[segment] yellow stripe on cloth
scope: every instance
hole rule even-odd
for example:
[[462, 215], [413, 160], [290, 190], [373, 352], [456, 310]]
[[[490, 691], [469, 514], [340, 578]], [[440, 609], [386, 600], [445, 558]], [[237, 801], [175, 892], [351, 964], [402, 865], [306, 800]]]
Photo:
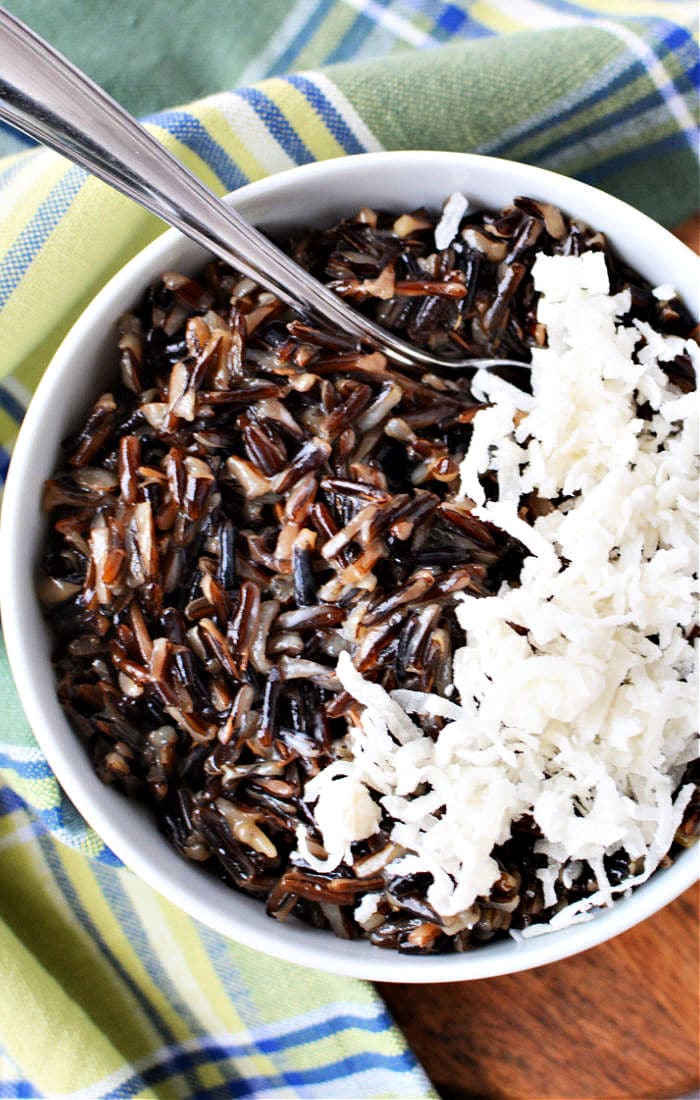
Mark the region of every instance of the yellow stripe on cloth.
[[37, 808], [44, 811], [51, 810], [60, 805], [61, 797], [56, 781], [52, 778], [46, 777], [42, 778], [19, 776], [7, 769], [0, 767], [0, 781], [4, 778], [12, 781], [12, 785], [18, 795]]
[[[0, 256], [4, 257], [15, 243], [26, 225], [32, 218], [37, 210], [48, 198], [68, 172], [72, 166], [62, 157], [47, 151], [29, 157], [25, 154], [20, 154], [21, 159], [14, 157], [8, 159], [16, 165], [24, 161], [22, 171], [8, 182], [2, 190], [3, 201], [2, 216], [0, 220]], [[9, 161], [3, 161], [4, 168]]]
[[0, 370], [5, 373], [32, 352], [47, 333], [72, 321], [98, 288], [136, 252], [156, 236], [163, 228], [160, 221], [91, 176], [85, 182], [68, 209], [36, 255], [3, 310], [4, 354]]
[[165, 146], [192, 172], [201, 179], [203, 183], [218, 195], [223, 194], [224, 188], [218, 176], [204, 160], [186, 144], [173, 135], [165, 128], [153, 123], [147, 127], [161, 143]]
[[675, 3], [668, 0], [578, 0], [578, 6], [594, 12], [599, 12], [611, 17], [616, 16], [638, 18], [649, 16], [671, 21], [684, 22], [697, 22], [697, 5], [693, 3]]
[[124, 876], [123, 887], [148, 937], [152, 949], [158, 956], [162, 965], [170, 974], [183, 994], [196, 1006], [199, 1018], [209, 1032], [216, 1033], [226, 1030], [236, 1030], [242, 1027], [242, 1021], [223, 993], [218, 977], [193, 929], [192, 920], [150, 889], [144, 889], [143, 884], [134, 875]]
[[529, 25], [525, 22], [513, 17], [517, 12], [517, 4], [513, 6], [513, 14], [508, 13], [488, 3], [477, 0], [471, 11], [472, 17], [486, 27], [501, 34], [507, 34], [530, 29]]
[[2, 440], [4, 445], [9, 441], [13, 440], [14, 435], [17, 429], [17, 421], [7, 412], [0, 407], [0, 440]]
[[[91, 922], [97, 927], [117, 962], [144, 996], [176, 1040], [185, 1040], [191, 1036], [191, 1032], [176, 1007], [172, 1005], [159, 984], [147, 970], [131, 939], [126, 933], [114, 900], [107, 897], [96, 880], [94, 871], [95, 865], [87, 863], [79, 854], [71, 850], [60, 853], [64, 870], [84, 911], [90, 914]], [[131, 873], [123, 870], [115, 873], [116, 881]]]
[[[254, 180], [263, 178], [276, 168], [265, 165], [260, 158], [255, 134], [240, 125], [245, 109], [244, 100], [236, 98], [232, 106], [232, 95], [228, 94], [209, 97], [201, 102], [198, 106], [197, 116], [213, 139], [224, 150], [248, 180]], [[222, 192], [221, 184], [216, 185], [217, 194]]]
[[335, 158], [344, 155], [345, 151], [330, 131], [319, 114], [301, 91], [285, 80], [274, 78], [260, 82], [259, 88], [278, 107], [315, 159], [320, 160]]
[[[159, 219], [93, 177], [87, 176], [56, 225], [48, 234], [10, 296], [2, 311], [3, 333], [3, 356], [0, 365], [0, 377], [16, 369], [45, 342], [52, 349], [101, 286], [135, 254], [166, 228]], [[14, 204], [11, 217], [4, 217], [0, 225], [0, 255], [6, 258], [18, 239], [18, 227], [37, 219], [42, 203], [51, 202], [65, 185], [68, 173], [76, 171], [65, 159], [47, 151], [33, 158], [24, 171], [7, 186], [6, 193]], [[155, 135], [213, 190], [221, 195], [224, 189], [217, 176], [199, 156], [159, 126], [149, 126]], [[223, 124], [212, 111], [211, 122], [219, 129]], [[17, 376], [28, 385], [25, 369], [20, 369]], [[44, 355], [41, 369], [47, 364]]]
[[[159, 1040], [139, 1005], [108, 964], [91, 937], [76, 923], [71, 909], [42, 856], [40, 846], [34, 841], [4, 847], [0, 853], [0, 972], [3, 976], [4, 1011], [0, 1015], [0, 1042], [18, 1065], [32, 1067], [34, 1085], [47, 1095], [77, 1089], [150, 1051]], [[88, 864], [78, 855], [46, 839], [58, 859]], [[12, 815], [18, 830], [31, 819], [20, 811]], [[56, 1022], [61, 1021], [62, 1035], [56, 1034]], [[36, 1050], [42, 1050], [41, 1060], [36, 1057]]]
[[[62, 979], [57, 980], [38, 958], [30, 954], [4, 921], [0, 921], [0, 966], [5, 994], [11, 993], [11, 1003], [5, 1002], [0, 1018], [0, 1037], [7, 1052], [16, 1063], [32, 1066], [34, 1084], [46, 1095], [77, 1090], [96, 1077], [103, 1076], [105, 1066], [115, 1070], [124, 1063], [124, 1055], [110, 1041], [103, 1027], [96, 1024], [79, 1004], [71, 998]], [[56, 1023], [60, 1019], [62, 1032], [57, 1036]], [[38, 1049], [42, 1052], [40, 1060], [35, 1056]]]

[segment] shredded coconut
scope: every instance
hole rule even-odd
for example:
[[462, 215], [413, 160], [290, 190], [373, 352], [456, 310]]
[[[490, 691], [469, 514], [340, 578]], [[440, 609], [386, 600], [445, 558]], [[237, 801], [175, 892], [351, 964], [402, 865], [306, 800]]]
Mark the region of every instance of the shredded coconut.
[[674, 287], [670, 284], [664, 284], [657, 287], [652, 290], [652, 294], [661, 302], [666, 302], [671, 300], [677, 296], [677, 293]]
[[[546, 905], [557, 905], [556, 883], [569, 884], [586, 860], [597, 880], [597, 892], [561, 910], [537, 932], [587, 919], [590, 910], [614, 900], [602, 859], [622, 848], [641, 871], [614, 887], [615, 894], [646, 881], [670, 846], [691, 792], [687, 785], [673, 798], [686, 765], [697, 754], [695, 659], [688, 637], [694, 619], [697, 593], [697, 395], [681, 395], [658, 365], [684, 351], [698, 367], [697, 345], [619, 320], [629, 307], [629, 294], [611, 297], [603, 254], [589, 252], [580, 257], [539, 257], [534, 268], [535, 287], [542, 293], [537, 318], [547, 326], [548, 347], [533, 349], [532, 399], [485, 372], [476, 375], [475, 392], [492, 403], [475, 417], [472, 440], [461, 470], [462, 491], [480, 516], [518, 538], [528, 551], [518, 586], [506, 584], [491, 598], [463, 597], [457, 612], [466, 643], [454, 656], [452, 701], [416, 692], [386, 690], [365, 681], [342, 652], [336, 670], [343, 687], [366, 708], [346, 739], [347, 757], [324, 770], [306, 789], [329, 856], [323, 867], [337, 866], [354, 838], [369, 836], [378, 802], [392, 819], [391, 840], [407, 851], [391, 867], [400, 873], [429, 872], [433, 880], [426, 897], [443, 918], [456, 917], [489, 893], [500, 873], [492, 849], [507, 840], [514, 820], [531, 813], [543, 834], [535, 848], [547, 861], [540, 873]], [[518, 513], [524, 496], [533, 493], [558, 505], [530, 525]], [[446, 722], [435, 741], [424, 735], [408, 714], [442, 715]], [[497, 474], [498, 498], [487, 501], [480, 478], [487, 468]], [[642, 402], [651, 409], [647, 420], [636, 413]], [[348, 802], [339, 799], [341, 782], [348, 784]]]
[[322, 833], [328, 859], [320, 860], [310, 852], [304, 826], [299, 827], [297, 835], [299, 850], [309, 864], [318, 870], [327, 870], [336, 866], [345, 859], [352, 859], [350, 847], [353, 842], [363, 840], [375, 834], [379, 826], [381, 815], [380, 807], [372, 799], [366, 786], [351, 774], [343, 774], [344, 767], [335, 765], [330, 783], [328, 773], [331, 769], [324, 771], [324, 782], [319, 784], [314, 779], [307, 785], [306, 796], [310, 799], [317, 799], [314, 815], [317, 824]]
[[378, 905], [382, 895], [379, 893], [368, 893], [363, 896], [355, 908], [353, 914], [357, 923], [364, 927], [371, 925], [372, 919], [376, 914], [378, 909]]
[[457, 234], [460, 223], [469, 206], [467, 198], [459, 192], [453, 192], [445, 202], [441, 218], [434, 231], [435, 246], [438, 251], [448, 248]]

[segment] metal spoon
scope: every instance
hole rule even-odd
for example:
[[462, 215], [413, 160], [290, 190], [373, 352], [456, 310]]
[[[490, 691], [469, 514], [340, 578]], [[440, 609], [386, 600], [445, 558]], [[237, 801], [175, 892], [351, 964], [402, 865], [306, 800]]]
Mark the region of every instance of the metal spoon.
[[265, 287], [287, 303], [383, 352], [390, 360], [402, 365], [419, 364], [430, 368], [493, 367], [509, 366], [521, 368], [528, 365], [508, 359], [474, 358], [463, 360], [444, 359], [408, 344], [360, 314], [293, 261], [236, 212], [221, 201], [107, 93], [22, 22], [0, 7], [0, 118], [72, 160], [141, 205]]

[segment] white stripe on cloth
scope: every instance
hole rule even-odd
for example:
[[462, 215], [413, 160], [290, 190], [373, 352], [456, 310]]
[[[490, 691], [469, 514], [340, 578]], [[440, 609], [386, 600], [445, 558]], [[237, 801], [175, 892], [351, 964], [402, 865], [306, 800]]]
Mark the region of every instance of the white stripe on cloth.
[[686, 137], [692, 151], [697, 155], [697, 141], [698, 129], [692, 114], [683, 96], [678, 92], [662, 62], [642, 37], [626, 26], [606, 20], [595, 20], [594, 25], [614, 35], [639, 57], [654, 84], [661, 94], [666, 105]]
[[[189, 964], [176, 937], [171, 931], [160, 900], [152, 890], [144, 890], [142, 882], [134, 875], [124, 875], [122, 885], [150, 941], [152, 949], [159, 957], [163, 966], [171, 973], [181, 995], [196, 1007], [198, 1019], [208, 1033], [217, 1033], [225, 1027], [224, 1023], [215, 1010], [206, 990], [195, 976], [196, 968]], [[149, 935], [149, 930], [157, 930], [157, 940]]]
[[32, 746], [18, 745], [10, 743], [5, 743], [0, 740], [0, 747], [2, 752], [12, 760], [21, 763], [45, 763], [45, 758], [38, 746]]
[[[474, 151], [486, 155], [498, 155], [505, 147], [514, 145], [517, 141], [526, 141], [533, 130], [542, 131], [548, 122], [556, 123], [560, 116], [586, 101], [590, 95], [600, 92], [601, 76], [609, 86], [629, 69], [632, 59], [628, 50], [614, 57], [605, 68], [579, 86], [571, 89], [552, 103], [520, 122], [502, 131], [497, 137], [478, 146]], [[577, 139], [579, 127], [568, 135], [565, 146], [557, 152], [553, 158], [542, 161], [543, 166], [552, 166], [560, 170], [563, 162], [577, 156], [583, 150], [590, 149], [591, 141], [588, 137]], [[619, 140], [619, 135], [611, 128], [607, 145]], [[666, 111], [665, 101], [653, 110]], [[602, 116], [599, 121], [603, 124], [606, 117]], [[643, 129], [650, 128], [647, 123]]]
[[383, 151], [384, 147], [347, 98], [333, 82], [323, 73], [316, 71], [307, 71], [299, 74], [314, 83], [326, 98], [330, 101], [364, 149], [369, 152]]
[[[580, 168], [579, 158], [585, 157], [588, 167], [593, 168], [607, 160], [608, 156], [614, 157], [619, 150], [619, 135], [613, 127], [601, 128], [597, 134], [571, 143], [547, 156], [542, 156], [537, 160], [540, 166], [567, 174], [575, 175]], [[663, 125], [668, 119], [668, 111], [664, 105], [660, 104], [635, 116], [635, 125], [641, 132], [653, 130]]]
[[497, 10], [509, 19], [524, 25], [522, 29], [533, 30], [554, 29], [589, 22], [578, 17], [557, 11], [547, 4], [540, 4], [533, 0], [517, 0], [516, 5], [510, 0], [489, 0], [489, 7]]
[[640, 34], [623, 24], [595, 17], [588, 19], [553, 10], [549, 5], [532, 0], [518, 0], [515, 10], [511, 0], [490, 0], [490, 5], [507, 16], [516, 18], [532, 29], [552, 29], [582, 26], [597, 28], [617, 37], [641, 62], [694, 151], [697, 149], [697, 128], [693, 117], [682, 95], [676, 90], [672, 80], [659, 57]]
[[[2, 214], [3, 222], [9, 226], [17, 205], [24, 201], [37, 183], [41, 183], [51, 159], [57, 160], [57, 155], [46, 149], [32, 151], [30, 155], [28, 150], [21, 162], [12, 166], [14, 170], [10, 178], [2, 188], [3, 209]], [[24, 222], [16, 228], [21, 232]], [[17, 181], [19, 186], [13, 186]]]
[[[334, 1100], [357, 1100], [361, 1098], [372, 1100], [389, 1096], [410, 1100], [423, 1100], [427, 1095], [427, 1084], [420, 1079], [420, 1071], [395, 1070], [384, 1068], [371, 1068], [363, 1070], [353, 1071], [317, 1084], [297, 1086], [295, 1092], [297, 1097], [307, 1097], [311, 1100], [327, 1100], [331, 1095]], [[275, 1087], [267, 1087], [256, 1091], [251, 1100], [288, 1100], [292, 1095], [289, 1084], [282, 1084]]]
[[0, 839], [0, 853], [9, 849], [19, 844], [22, 844], [32, 839], [38, 834], [43, 833], [45, 829], [40, 821], [32, 821], [30, 820], [19, 826], [9, 833]]
[[[326, 1024], [335, 1018], [350, 1017], [369, 1022], [377, 1017], [379, 1010], [376, 1005], [348, 1002], [332, 1002], [306, 1013], [275, 1023], [262, 1024], [254, 1028], [195, 1037], [164, 1046], [122, 1067], [100, 1080], [73, 1092], [52, 1095], [52, 1100], [95, 1100], [95, 1096], [103, 1096], [119, 1087], [132, 1077], [145, 1073], [153, 1067], [165, 1065], [180, 1053], [189, 1054], [222, 1048], [251, 1048], [238, 1056], [242, 1058], [256, 1055], [256, 1046], [264, 1040], [283, 1038], [297, 1031], [302, 1031], [320, 1024]], [[333, 1091], [345, 1089], [346, 1082], [352, 1083], [365, 1074], [376, 1073], [383, 1079], [384, 1090], [395, 1092], [402, 1078], [413, 1087], [398, 1095], [422, 1097], [425, 1092], [425, 1082], [420, 1072], [376, 1070], [361, 1070], [333, 1083]], [[263, 1092], [256, 1092], [257, 1097], [278, 1095], [279, 1088], [271, 1086]], [[337, 1095], [353, 1098], [357, 1093], [337, 1091]], [[286, 1095], [290, 1096], [289, 1085], [285, 1085]]]
[[246, 67], [239, 76], [237, 83], [241, 86], [258, 81], [266, 76], [303, 28], [306, 22], [312, 17], [318, 6], [318, 0], [299, 0], [292, 8], [263, 49]]
[[353, 8], [359, 13], [366, 16], [379, 26], [390, 32], [400, 39], [417, 48], [425, 48], [439, 45], [439, 41], [426, 32], [415, 26], [393, 10], [382, 6], [374, 0], [343, 0], [347, 5]]
[[14, 375], [8, 375], [1, 380], [0, 386], [8, 393], [22, 406], [26, 409], [30, 402], [32, 395], [29, 389], [24, 386]]
[[221, 93], [207, 98], [206, 103], [214, 107], [224, 120], [232, 132], [245, 146], [250, 155], [259, 162], [265, 171], [270, 174], [284, 170], [295, 166], [295, 162], [276, 139], [262, 118], [251, 104], [242, 97], [234, 93]]

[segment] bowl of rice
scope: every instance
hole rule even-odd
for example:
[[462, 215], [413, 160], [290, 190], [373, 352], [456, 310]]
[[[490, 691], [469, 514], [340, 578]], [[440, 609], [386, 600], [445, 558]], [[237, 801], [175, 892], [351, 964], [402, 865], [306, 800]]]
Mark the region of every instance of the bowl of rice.
[[561, 959], [607, 940], [657, 911], [696, 881], [700, 809], [696, 704], [698, 258], [645, 215], [591, 187], [537, 168], [464, 153], [376, 153], [305, 166], [242, 188], [227, 200], [346, 300], [408, 341], [448, 358], [503, 357], [522, 365], [498, 370], [405, 368], [288, 308], [259, 286], [170, 230], [130, 262], [89, 305], [56, 353], [30, 405], [10, 467], [1, 526], [3, 631], [22, 704], [48, 761], [73, 804], [123, 862], [191, 916], [234, 940], [300, 965], [380, 981], [458, 981], [512, 972]]

